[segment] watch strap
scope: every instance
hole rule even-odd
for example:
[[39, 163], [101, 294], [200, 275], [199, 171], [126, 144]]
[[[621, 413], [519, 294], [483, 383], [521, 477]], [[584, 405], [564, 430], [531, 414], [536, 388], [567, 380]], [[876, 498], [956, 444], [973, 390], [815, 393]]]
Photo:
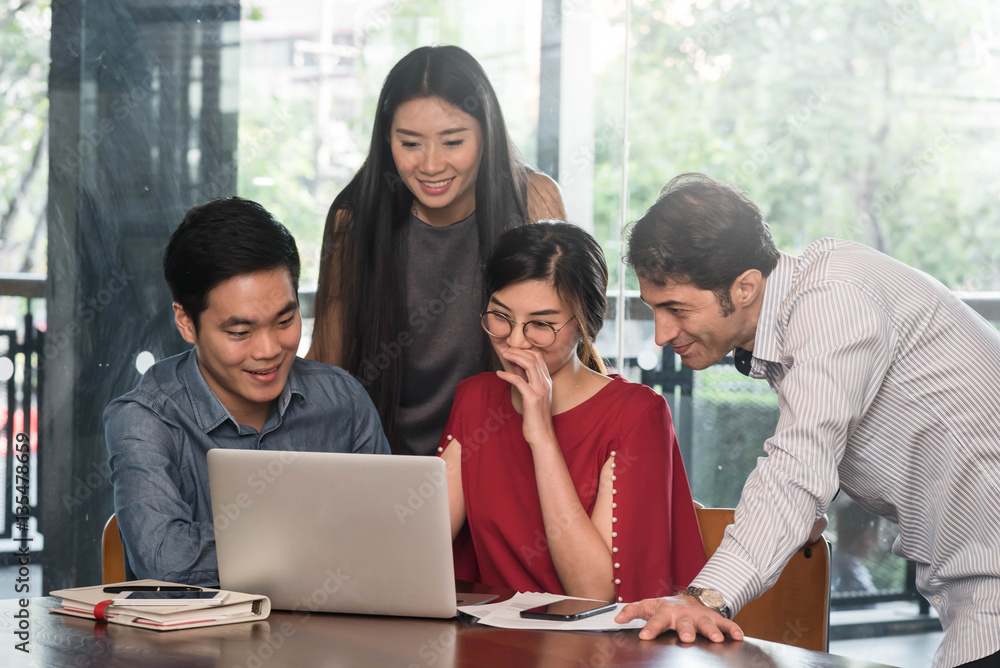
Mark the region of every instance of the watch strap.
[[715, 590], [693, 586], [689, 586], [682, 594], [696, 598], [701, 604], [714, 610], [727, 619], [732, 619], [732, 615], [729, 607], [725, 602], [721, 594]]

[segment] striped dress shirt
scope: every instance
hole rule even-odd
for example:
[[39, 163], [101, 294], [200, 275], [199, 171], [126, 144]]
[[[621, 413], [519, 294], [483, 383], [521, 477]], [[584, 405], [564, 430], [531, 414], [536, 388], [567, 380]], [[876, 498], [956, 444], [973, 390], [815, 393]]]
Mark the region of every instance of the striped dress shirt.
[[893, 552], [917, 563], [917, 587], [938, 611], [945, 634], [933, 665], [948, 668], [1000, 651], [1000, 333], [931, 277], [858, 243], [821, 238], [797, 258], [783, 253], [767, 282], [754, 344], [750, 376], [767, 380], [778, 395], [780, 415], [775, 435], [764, 443], [766, 453], [748, 479], [731, 525], [720, 548], [692, 584], [720, 591], [734, 612], [773, 584], [787, 560], [806, 539], [814, 520], [825, 512], [840, 487], [865, 509], [900, 525]]

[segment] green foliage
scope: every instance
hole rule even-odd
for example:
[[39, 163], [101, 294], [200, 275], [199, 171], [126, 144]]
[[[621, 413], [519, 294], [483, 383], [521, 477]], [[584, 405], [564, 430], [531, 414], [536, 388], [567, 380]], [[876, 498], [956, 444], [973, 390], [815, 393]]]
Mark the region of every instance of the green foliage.
[[[633, 3], [630, 100], [629, 209], [633, 218], [651, 204], [666, 181], [683, 171], [702, 171], [745, 188], [766, 212], [780, 248], [796, 253], [817, 237], [834, 236], [862, 241], [922, 269], [956, 289], [998, 289], [1000, 279], [995, 249], [1000, 241], [1000, 204], [996, 184], [1000, 179], [1000, 143], [989, 98], [1000, 84], [993, 56], [977, 46], [986, 27], [981, 3], [965, 0], [953, 1], [827, 3], [779, 0], [664, 3], [643, 0]], [[599, 146], [595, 219], [603, 226], [619, 218], [616, 204], [600, 193], [620, 156], [618, 145]], [[598, 88], [609, 91], [619, 85], [620, 73], [609, 69]], [[598, 125], [620, 112], [598, 105]]]
[[738, 503], [743, 485], [759, 458], [765, 455], [763, 444], [774, 432], [778, 416], [777, 397], [764, 382], [747, 380], [730, 366], [715, 366], [696, 373], [696, 381], [693, 396], [693, 424], [692, 463], [688, 472], [694, 497], [699, 501], [711, 507], [733, 507]]
[[239, 130], [239, 155], [238, 194], [259, 202], [285, 224], [296, 239], [302, 261], [302, 282], [315, 281], [317, 277], [320, 249], [327, 210], [336, 193], [322, 187], [316, 177], [316, 155], [315, 98], [280, 97], [260, 87], [241, 86], [241, 110]]
[[0, 2], [0, 147], [0, 223], [0, 272], [18, 272], [23, 271], [45, 273], [45, 222], [47, 159], [46, 149], [48, 105], [47, 88], [50, 12], [49, 3]]

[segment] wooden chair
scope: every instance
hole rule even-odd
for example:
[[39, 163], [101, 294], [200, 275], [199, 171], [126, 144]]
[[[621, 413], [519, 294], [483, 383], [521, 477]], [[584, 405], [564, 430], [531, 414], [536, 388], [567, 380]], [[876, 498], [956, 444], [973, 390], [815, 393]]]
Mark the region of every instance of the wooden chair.
[[[734, 618], [747, 636], [795, 646], [816, 651], [828, 651], [828, 639], [830, 590], [830, 550], [826, 539], [820, 539], [799, 549], [785, 567], [775, 585], [759, 597], [746, 604]], [[710, 557], [722, 541], [726, 527], [734, 522], [734, 510], [723, 508], [698, 508], [697, 512], [702, 534], [706, 557]]]
[[102, 583], [105, 584], [122, 582], [126, 581], [124, 550], [119, 531], [116, 515], [112, 514], [104, 527], [102, 538]]

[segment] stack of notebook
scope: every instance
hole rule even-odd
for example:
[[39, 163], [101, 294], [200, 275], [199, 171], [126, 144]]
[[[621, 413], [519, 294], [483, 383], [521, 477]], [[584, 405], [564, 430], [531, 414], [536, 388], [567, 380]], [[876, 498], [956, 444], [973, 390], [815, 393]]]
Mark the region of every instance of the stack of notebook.
[[[121, 598], [121, 594], [104, 591], [129, 588], [148, 589], [162, 587], [177, 587], [176, 583], [172, 583], [153, 580], [139, 580], [109, 585], [102, 585], [53, 591], [50, 595], [62, 598], [61, 605], [51, 610], [56, 613], [163, 631], [264, 620], [268, 617], [271, 607], [269, 599], [265, 596], [228, 591], [222, 603], [212, 602], [186, 601], [176, 605], [162, 602], [152, 605], [139, 602], [114, 603], [114, 599]], [[203, 591], [225, 591], [207, 589]]]

